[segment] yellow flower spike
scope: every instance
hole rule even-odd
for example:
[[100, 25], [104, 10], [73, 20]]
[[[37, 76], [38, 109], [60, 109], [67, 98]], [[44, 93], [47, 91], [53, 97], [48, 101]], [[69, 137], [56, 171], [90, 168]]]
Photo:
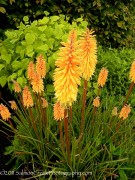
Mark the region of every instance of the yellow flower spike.
[[37, 58], [36, 67], [36, 71], [42, 79], [43, 78], [44, 78], [46, 74], [46, 63], [44, 59], [43, 55], [41, 55]]
[[28, 65], [28, 69], [27, 76], [29, 80], [32, 80], [34, 76], [35, 72], [34, 62], [33, 64], [32, 60]]
[[57, 121], [61, 120], [60, 121], [63, 119], [64, 119], [64, 107], [61, 106], [59, 102], [58, 102], [54, 104], [54, 119]]
[[43, 109], [44, 108], [48, 107], [48, 103], [46, 99], [42, 97], [41, 96], [42, 104]]
[[16, 110], [17, 110], [17, 105], [15, 101], [9, 101], [9, 102], [11, 105], [11, 109]]
[[130, 112], [131, 112], [131, 108], [130, 105], [126, 105], [128, 104], [124, 105], [122, 109], [121, 110], [120, 115], [119, 113], [119, 118], [122, 118], [123, 120], [127, 119]]
[[81, 66], [82, 70], [82, 77], [86, 80], [88, 81], [92, 76], [94, 73], [96, 67], [97, 61], [97, 42], [95, 36], [92, 34], [95, 32], [88, 29], [86, 29], [86, 30], [82, 35], [79, 41], [80, 56], [82, 60]]
[[118, 115], [118, 111], [117, 107], [113, 107], [115, 108], [112, 110], [112, 116], [117, 116]]
[[54, 76], [54, 81], [55, 95], [57, 99], [61, 104], [62, 105], [66, 107], [69, 106], [71, 106], [74, 101], [76, 100], [78, 89], [78, 85], [80, 85], [80, 78], [81, 74], [80, 63], [80, 59], [77, 53], [78, 53], [77, 50], [78, 44], [76, 40], [76, 31], [71, 31], [69, 35], [68, 42], [66, 43], [62, 43], [64, 47], [60, 48], [59, 58], [57, 60], [55, 64], [58, 67], [55, 69]]
[[100, 105], [100, 99], [98, 95], [93, 101], [93, 106], [95, 107], [99, 107]]
[[10, 117], [11, 119], [11, 114], [6, 106], [4, 106], [1, 102], [0, 107], [0, 114], [3, 120], [5, 120], [5, 121], [9, 119]]
[[17, 81], [13, 81], [14, 87], [14, 91], [18, 93], [21, 92], [21, 88], [18, 82]]
[[33, 106], [33, 101], [30, 90], [29, 89], [26, 85], [23, 90], [23, 103], [24, 107], [27, 107], [28, 108]]
[[105, 85], [107, 78], [108, 74], [108, 70], [107, 69], [103, 67], [100, 72], [98, 78], [98, 86], [103, 87]]
[[32, 80], [31, 79], [31, 83], [33, 91], [34, 92], [39, 93], [43, 92], [44, 89], [43, 80], [40, 76], [39, 74], [35, 73]]
[[135, 60], [134, 60], [131, 66], [129, 77], [131, 80], [131, 81], [135, 83]]

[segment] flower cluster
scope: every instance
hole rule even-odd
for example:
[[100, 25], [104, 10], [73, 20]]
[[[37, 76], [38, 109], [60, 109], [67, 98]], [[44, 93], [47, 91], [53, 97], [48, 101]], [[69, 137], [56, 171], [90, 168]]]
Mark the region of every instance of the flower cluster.
[[30, 81], [30, 82], [32, 86], [33, 91], [37, 93], [39, 93], [43, 92], [44, 88], [43, 82], [43, 78], [45, 78], [46, 72], [46, 63], [42, 55], [40, 55], [37, 59], [36, 64], [36, 68], [33, 62], [30, 62], [28, 66], [28, 71], [27, 76]]
[[108, 74], [108, 70], [107, 69], [103, 67], [100, 72], [98, 78], [98, 85], [99, 87], [103, 87], [105, 85], [107, 78]]
[[57, 60], [55, 64], [58, 67], [55, 69], [54, 76], [54, 81], [55, 95], [57, 99], [57, 101], [61, 103], [61, 105], [66, 106], [64, 107], [71, 106], [74, 101], [76, 100], [78, 89], [78, 85], [80, 85], [80, 78], [81, 74], [80, 65], [80, 59], [77, 52], [78, 44], [76, 39], [77, 35], [76, 36], [76, 31], [71, 31], [70, 36], [69, 34], [68, 42], [66, 43], [62, 43], [63, 47], [60, 48], [59, 58]]
[[100, 99], [98, 95], [93, 101], [93, 106], [95, 107], [99, 107], [100, 105]]
[[95, 36], [93, 35], [93, 31], [91, 31], [88, 29], [86, 29], [86, 30], [82, 35], [79, 41], [79, 45], [81, 61], [82, 75], [83, 78], [88, 81], [94, 73], [96, 67], [97, 61], [97, 44]]
[[57, 121], [64, 119], [64, 109], [60, 104], [58, 101], [56, 104], [55, 102], [54, 109], [54, 119]]
[[0, 114], [2, 118], [2, 119], [6, 121], [7, 120], [11, 117], [11, 113], [9, 112], [8, 108], [1, 103], [0, 106]]
[[131, 81], [135, 83], [135, 60], [134, 60], [131, 66], [129, 77], [131, 80]]
[[126, 105], [128, 104], [124, 105], [122, 109], [121, 110], [120, 115], [119, 113], [119, 118], [122, 118], [123, 120], [127, 119], [130, 112], [131, 112], [131, 108], [130, 105]]
[[15, 101], [9, 101], [9, 102], [11, 105], [11, 109], [16, 110], [17, 110], [17, 105]]
[[23, 103], [24, 107], [28, 107], [26, 108], [31, 107], [32, 107], [34, 103], [33, 102], [32, 96], [30, 91], [28, 87], [29, 86], [25, 86], [23, 90]]

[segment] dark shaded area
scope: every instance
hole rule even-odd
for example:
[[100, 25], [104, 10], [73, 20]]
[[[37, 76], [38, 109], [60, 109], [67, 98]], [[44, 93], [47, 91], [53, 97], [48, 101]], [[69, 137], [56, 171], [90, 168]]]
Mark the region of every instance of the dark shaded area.
[[[11, 176], [6, 174], [11, 173], [11, 170], [12, 164], [8, 165], [7, 163], [10, 159], [11, 158], [10, 155], [4, 155], [5, 149], [5, 148], [11, 144], [11, 141], [13, 137], [13, 133], [9, 132], [6, 128], [6, 124], [5, 126], [0, 120], [0, 178], [1, 180], [4, 179], [11, 179], [11, 177]], [[0, 88], [0, 103], [3, 103], [3, 105], [5, 100], [6, 102], [14, 98], [13, 97], [13, 96], [6, 86], [4, 88]], [[18, 178], [17, 176], [13, 176], [12, 174], [12, 178], [14, 178], [14, 180], [17, 180]], [[3, 100], [4, 98], [4, 102]]]
[[41, 18], [45, 15], [43, 11], [48, 11], [50, 16], [53, 15], [58, 15], [63, 14], [67, 17], [69, 17], [69, 22], [72, 22], [72, 20], [81, 17], [88, 21], [89, 27], [93, 29], [97, 35], [98, 40], [103, 46], [112, 47], [131, 46], [133, 42], [132, 37], [133, 39], [133, 29], [134, 25], [133, 25], [135, 10], [135, 1], [128, 0], [122, 1], [113, 1], [107, 0], [93, 1], [95, 0], [90, 1], [80, 0], [82, 1], [73, 0], [69, 1], [65, 0], [44, 0], [41, 4], [41, 0], [26, 0], [22, 1], [16, 1], [11, 5], [8, 1], [1, 5], [7, 10], [5, 14], [0, 13], [1, 24], [0, 27], [0, 31], [6, 29], [16, 29], [22, 20], [24, 16], [28, 16], [31, 21], [36, 20]]

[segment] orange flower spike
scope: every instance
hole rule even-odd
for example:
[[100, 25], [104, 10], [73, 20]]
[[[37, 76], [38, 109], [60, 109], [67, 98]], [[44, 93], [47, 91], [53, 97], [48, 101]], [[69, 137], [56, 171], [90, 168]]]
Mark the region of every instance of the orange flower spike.
[[42, 104], [43, 109], [44, 108], [48, 107], [48, 103], [46, 99], [42, 97], [41, 96]]
[[11, 107], [13, 110], [17, 110], [17, 105], [15, 101], [9, 101], [10, 105], [11, 103]]
[[21, 88], [18, 82], [17, 81], [13, 81], [14, 85], [14, 91], [18, 93], [21, 92]]
[[43, 92], [44, 88], [43, 80], [40, 76], [39, 74], [35, 73], [33, 79], [32, 78], [31, 83], [33, 91], [34, 92], [39, 93]]
[[71, 31], [69, 35], [68, 42], [66, 43], [62, 43], [64, 47], [60, 48], [59, 58], [57, 60], [55, 64], [58, 67], [55, 69], [54, 76], [54, 83], [55, 95], [57, 99], [61, 104], [62, 105], [66, 107], [67, 106], [71, 106], [74, 101], [76, 100], [78, 89], [78, 85], [80, 85], [80, 78], [81, 74], [80, 63], [80, 59], [77, 53], [77, 50], [78, 44], [76, 40], [76, 36], [77, 36], [75, 31]]
[[37, 58], [36, 67], [36, 71], [42, 79], [43, 78], [44, 78], [46, 74], [46, 63], [44, 59], [43, 55], [41, 55]]
[[131, 81], [135, 83], [135, 60], [134, 60], [131, 66], [129, 77], [131, 80]]
[[100, 105], [100, 99], [98, 95], [93, 101], [93, 106], [95, 107], [99, 107]]
[[11, 114], [8, 109], [7, 107], [2, 104], [0, 104], [0, 114], [3, 120], [5, 120], [5, 121], [9, 119], [10, 117], [11, 119]]
[[105, 85], [107, 78], [108, 74], [108, 70], [107, 69], [103, 67], [100, 72], [98, 78], [98, 85], [102, 87]]
[[34, 76], [35, 72], [34, 62], [33, 64], [32, 60], [28, 65], [28, 67], [27, 76], [29, 80], [32, 80]]
[[128, 104], [124, 105], [122, 109], [121, 110], [120, 115], [119, 113], [119, 118], [122, 118], [123, 120], [127, 119], [130, 112], [131, 112], [131, 108], [130, 105], [126, 105]]
[[33, 106], [33, 100], [31, 94], [31, 92], [30, 92], [28, 87], [26, 85], [23, 90], [23, 103], [24, 107], [27, 107], [28, 108]]
[[61, 106], [59, 102], [57, 102], [56, 104], [55, 102], [54, 109], [54, 119], [57, 121], [64, 119], [64, 107]]
[[94, 73], [96, 67], [97, 61], [97, 42], [95, 36], [92, 34], [95, 32], [88, 30], [90, 29], [86, 29], [86, 30], [82, 35], [79, 41], [80, 55], [80, 56], [82, 60], [81, 66], [82, 68], [82, 77], [86, 80], [88, 81], [92, 76]]

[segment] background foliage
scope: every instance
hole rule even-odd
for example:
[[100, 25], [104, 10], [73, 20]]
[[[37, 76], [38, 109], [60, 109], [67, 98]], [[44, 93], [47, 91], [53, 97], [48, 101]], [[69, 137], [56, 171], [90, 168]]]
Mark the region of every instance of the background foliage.
[[134, 46], [135, 24], [135, 1], [129, 0], [119, 0], [113, 1], [109, 0], [103, 1], [105, 0], [92, 0], [90, 1], [80, 0], [26, 0], [22, 1], [12, 0], [0, 0], [0, 13], [1, 11], [0, 17], [2, 21], [1, 26], [3, 28], [16, 28], [22, 20], [24, 16], [28, 16], [31, 21], [44, 17], [44, 11], [48, 11], [52, 15], [58, 15], [63, 14], [67, 17], [69, 17], [69, 21], [70, 23], [73, 19], [81, 17], [88, 21], [89, 27], [94, 29], [97, 35], [98, 42], [102, 45], [106, 46], [117, 47], [125, 46], [132, 47]]
[[[66, 21], [64, 16], [47, 16], [49, 12], [45, 12], [46, 16], [42, 19], [36, 20], [31, 23], [28, 17], [24, 16], [23, 20], [17, 30], [7, 30], [5, 33], [6, 38], [0, 43], [0, 84], [3, 88], [7, 84], [12, 91], [12, 80], [15, 79], [23, 86], [26, 81], [26, 68], [29, 62], [37, 57], [38, 54], [42, 53], [47, 61], [47, 71], [49, 71], [46, 79], [47, 89], [47, 93], [49, 94], [53, 93], [52, 78], [53, 71], [55, 67], [55, 60], [57, 59], [57, 55], [60, 44], [61, 41], [65, 41], [67, 37], [68, 33], [72, 28], [77, 28], [79, 35], [86, 27], [88, 23], [81, 18], [76, 19], [72, 23], [68, 23], [68, 18]], [[112, 92], [116, 95], [125, 95], [130, 83], [129, 78], [129, 70], [132, 62], [135, 57], [135, 53], [134, 49], [130, 48], [124, 48], [119, 49], [113, 48], [103, 48], [102, 46], [98, 46], [98, 59], [97, 70], [95, 76], [97, 78], [100, 69], [104, 66], [109, 70], [109, 77], [107, 83], [107, 88], [108, 92]], [[98, 88], [96, 83], [92, 80], [92, 84], [89, 83], [89, 86], [94, 88], [94, 90]]]
[[22, 87], [26, 82], [26, 72], [27, 66], [29, 62], [34, 60], [39, 54], [43, 54], [46, 60], [47, 64], [47, 72], [49, 71], [47, 78], [46, 77], [47, 84], [46, 88], [48, 93], [53, 92], [52, 77], [53, 72], [55, 65], [55, 61], [57, 58], [57, 53], [60, 46], [60, 42], [65, 41], [67, 38], [69, 31], [74, 28], [78, 30], [78, 34], [82, 32], [87, 25], [87, 22], [82, 20], [81, 18], [74, 21], [70, 24], [66, 21], [65, 21], [63, 15], [59, 16], [52, 16], [48, 17], [46, 16], [42, 19], [33, 21], [29, 26], [29, 19], [26, 15], [23, 19], [24, 23], [21, 22], [17, 30], [7, 31], [5, 32], [6, 38], [0, 44], [0, 84], [3, 88], [7, 82], [9, 87], [12, 91], [12, 80], [17, 80]]

